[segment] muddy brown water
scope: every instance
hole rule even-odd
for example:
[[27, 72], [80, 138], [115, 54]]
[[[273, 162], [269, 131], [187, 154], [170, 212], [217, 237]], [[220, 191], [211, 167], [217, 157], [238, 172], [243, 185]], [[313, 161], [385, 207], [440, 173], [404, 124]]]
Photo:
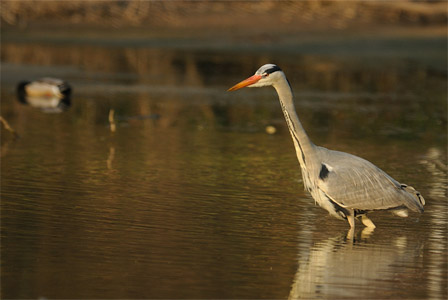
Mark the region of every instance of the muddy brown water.
[[[388, 43], [372, 52], [367, 44], [360, 53], [335, 43], [336, 55], [327, 50], [316, 54], [313, 47], [277, 51], [225, 50], [124, 45], [29, 43], [10, 42], [2, 44], [1, 114], [20, 135], [17, 140], [2, 128], [1, 187], [2, 297], [7, 298], [296, 298], [443, 299], [447, 294], [446, 72], [445, 44], [436, 41], [421, 45], [414, 51]], [[273, 88], [251, 89], [228, 93], [226, 88], [251, 75], [263, 63], [274, 62], [282, 67], [294, 88], [298, 113], [308, 134], [316, 144], [362, 156], [376, 164], [395, 178], [418, 189], [426, 199], [425, 213], [402, 219], [382, 212], [371, 215], [377, 227], [371, 234], [364, 232], [359, 222], [354, 242], [346, 239], [348, 224], [330, 217], [304, 191], [298, 162]], [[70, 108], [53, 113], [18, 102], [15, 91], [18, 80], [52, 76], [66, 79], [74, 89]], [[110, 109], [114, 110], [116, 132], [110, 132], [108, 117]], [[266, 126], [274, 126], [276, 134], [267, 134]]]

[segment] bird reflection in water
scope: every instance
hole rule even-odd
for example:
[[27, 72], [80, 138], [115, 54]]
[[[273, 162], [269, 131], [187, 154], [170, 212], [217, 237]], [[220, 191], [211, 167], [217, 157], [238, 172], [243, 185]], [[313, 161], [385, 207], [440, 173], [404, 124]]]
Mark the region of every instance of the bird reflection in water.
[[71, 97], [72, 89], [68, 83], [62, 80], [54, 78], [44, 78], [34, 81], [26, 81], [20, 82], [17, 89], [18, 99], [21, 103], [37, 108], [46, 113], [59, 113], [68, 109], [71, 104]]
[[[338, 299], [343, 298], [378, 298], [380, 293], [389, 289], [393, 290], [400, 263], [405, 264], [414, 259], [419, 259], [422, 249], [421, 245], [411, 245], [406, 236], [397, 236], [386, 244], [372, 242], [373, 233], [361, 232], [361, 238], [349, 239], [344, 235], [330, 237], [318, 242], [310, 240], [304, 244], [299, 245], [298, 268], [295, 274], [288, 299], [301, 299], [330, 298]], [[370, 288], [372, 281], [384, 286], [378, 290], [378, 286]]]

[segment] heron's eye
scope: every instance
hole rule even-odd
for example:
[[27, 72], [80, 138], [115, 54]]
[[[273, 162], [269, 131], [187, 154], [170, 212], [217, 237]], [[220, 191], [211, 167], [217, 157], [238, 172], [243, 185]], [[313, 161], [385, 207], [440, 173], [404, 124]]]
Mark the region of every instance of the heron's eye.
[[263, 73], [262, 76], [262, 78], [265, 78], [269, 76], [269, 73]]

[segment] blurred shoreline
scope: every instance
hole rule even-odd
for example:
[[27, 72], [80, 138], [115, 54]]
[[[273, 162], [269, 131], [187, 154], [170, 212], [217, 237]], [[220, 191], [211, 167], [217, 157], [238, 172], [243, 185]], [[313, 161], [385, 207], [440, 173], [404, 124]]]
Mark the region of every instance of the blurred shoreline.
[[[72, 46], [114, 47], [119, 49], [124, 47], [202, 51], [217, 51], [230, 54], [250, 53], [267, 54], [308, 54], [345, 57], [371, 55], [402, 56], [423, 59], [438, 70], [446, 70], [447, 3], [442, 1], [319, 1], [146, 1], [132, 0], [128, 1], [1, 1], [1, 21], [2, 61], [29, 61], [17, 48], [20, 43], [40, 44], [32, 47], [37, 51], [45, 45], [57, 45], [68, 48], [64, 52], [69, 53]], [[33, 58], [37, 55], [34, 51], [25, 55]], [[44, 61], [53, 60], [42, 53]]]
[[310, 36], [323, 34], [330, 35], [335, 33], [356, 34], [362, 32], [374, 33], [381, 32], [385, 34], [391, 32], [415, 32], [419, 34], [446, 34], [447, 19], [447, 1], [411, 1], [407, 0], [393, 1], [322, 1], [318, 0], [308, 1], [142, 1], [138, 0], [122, 1], [32, 1], [2, 1], [1, 10], [2, 39], [17, 33], [26, 34], [35, 33], [51, 37], [56, 37], [63, 32], [74, 32], [92, 37], [141, 36], [151, 37], [182, 38], [242, 39], [253, 38], [251, 42], [266, 39], [284, 38], [293, 35]]
[[[370, 79], [368, 70], [381, 73], [381, 68], [387, 65], [396, 78], [402, 73], [411, 74], [417, 78], [431, 74], [446, 80], [447, 46], [447, 2], [436, 1], [267, 1], [132, 1], [2, 1], [1, 38], [2, 43], [1, 60], [11, 79], [22, 75], [17, 68], [24, 66], [45, 66], [52, 68], [70, 66], [83, 71], [138, 74], [138, 80], [148, 84], [163, 73], [178, 74], [188, 73], [187, 78], [202, 87], [208, 80], [197, 74], [205, 74], [210, 69], [229, 74], [250, 73], [263, 62], [270, 61], [303, 70], [313, 78], [302, 81], [312, 82], [324, 80], [331, 82], [350, 82], [361, 75]], [[178, 84], [180, 79], [173, 75], [172, 82]], [[220, 69], [225, 64], [226, 70]]]

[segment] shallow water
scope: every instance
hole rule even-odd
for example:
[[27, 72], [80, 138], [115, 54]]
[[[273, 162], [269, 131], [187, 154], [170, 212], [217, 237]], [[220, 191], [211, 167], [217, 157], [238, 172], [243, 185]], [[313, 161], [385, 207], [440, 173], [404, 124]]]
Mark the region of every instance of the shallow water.
[[[446, 69], [445, 49], [422, 45], [416, 53], [384, 50], [377, 56], [312, 54], [312, 50], [277, 52], [234, 52], [227, 50], [185, 49], [119, 46], [47, 44], [10, 42], [2, 45], [1, 114], [20, 135], [16, 140], [2, 128], [1, 170], [2, 264], [2, 293], [4, 298], [204, 298], [348, 298], [389, 299], [410, 298], [443, 299], [447, 294]], [[274, 61], [283, 68], [294, 88], [299, 116], [315, 144], [359, 155], [373, 162], [398, 180], [413, 186], [423, 194], [427, 202], [424, 214], [402, 219], [386, 213], [371, 214], [377, 228], [371, 233], [358, 226], [354, 242], [346, 239], [348, 224], [330, 217], [304, 192], [300, 171], [275, 93], [272, 89], [249, 89], [227, 94], [226, 88], [251, 75], [261, 64]], [[18, 81], [53, 75], [69, 81], [74, 89], [71, 107], [60, 113], [48, 113], [17, 101], [15, 88]], [[117, 129], [111, 133], [108, 118], [110, 109], [114, 110]], [[278, 132], [271, 135], [264, 130], [273, 125]]]

